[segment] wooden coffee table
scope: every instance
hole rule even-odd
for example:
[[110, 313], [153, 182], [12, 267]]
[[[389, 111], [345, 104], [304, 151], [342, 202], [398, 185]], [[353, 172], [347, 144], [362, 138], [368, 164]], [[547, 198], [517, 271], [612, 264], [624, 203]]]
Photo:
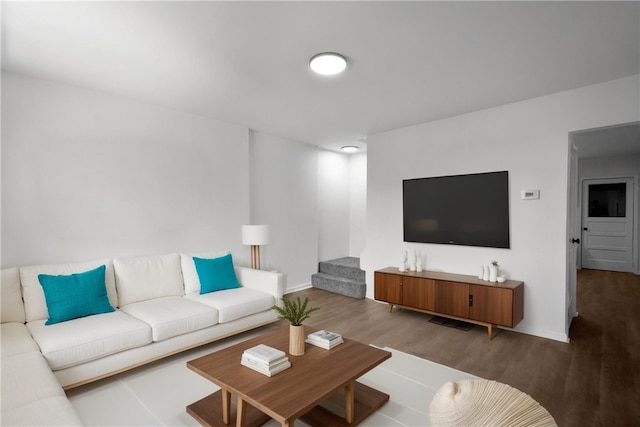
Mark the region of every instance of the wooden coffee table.
[[[258, 344], [264, 344], [288, 352], [289, 330], [288, 326], [188, 362], [187, 367], [220, 386], [221, 390], [187, 407], [187, 412], [205, 426], [225, 426], [234, 423], [238, 426], [259, 426], [273, 418], [284, 426], [293, 427], [295, 419], [300, 419], [309, 425], [328, 426], [354, 426], [370, 415], [388, 401], [388, 395], [358, 382], [355, 380], [392, 356], [389, 352], [344, 338], [344, 343], [328, 351], [307, 343], [304, 356], [288, 356], [292, 364], [290, 368], [271, 377], [266, 376], [240, 364], [243, 351]], [[306, 328], [305, 333], [315, 332], [313, 328]]]

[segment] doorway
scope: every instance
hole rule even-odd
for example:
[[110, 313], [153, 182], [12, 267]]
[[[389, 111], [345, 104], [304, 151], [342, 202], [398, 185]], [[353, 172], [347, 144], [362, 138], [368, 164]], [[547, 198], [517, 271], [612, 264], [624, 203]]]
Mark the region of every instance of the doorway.
[[[597, 246], [595, 232], [600, 224], [591, 225], [589, 215], [585, 221], [583, 212], [588, 193], [583, 196], [585, 180], [595, 184], [597, 180], [614, 179], [625, 181], [619, 177], [631, 177], [635, 191], [627, 186], [625, 193], [625, 213], [631, 220], [631, 251], [626, 251], [625, 256], [630, 252], [632, 267], [628, 270], [640, 276], [640, 194], [638, 190], [640, 175], [640, 122], [635, 122], [569, 132], [569, 152], [567, 216], [566, 301], [567, 309], [566, 330], [568, 335], [573, 318], [578, 316], [576, 303], [578, 290], [576, 270], [591, 264], [583, 265], [582, 259], [585, 246]], [[619, 216], [622, 207], [619, 202], [612, 212]], [[596, 268], [611, 268], [611, 266], [604, 267], [596, 265]], [[606, 191], [608, 187], [600, 187], [601, 191]], [[602, 195], [593, 195], [597, 197], [607, 197]], [[607, 185], [612, 182], [600, 182]], [[598, 258], [591, 253], [591, 258]], [[629, 215], [627, 209], [632, 209]], [[591, 230], [581, 230], [586, 227]], [[590, 247], [590, 251], [597, 249]]]
[[582, 250], [581, 263], [583, 268], [627, 272], [634, 271], [633, 259], [634, 221], [634, 178], [626, 178], [590, 179], [584, 179], [582, 183]]

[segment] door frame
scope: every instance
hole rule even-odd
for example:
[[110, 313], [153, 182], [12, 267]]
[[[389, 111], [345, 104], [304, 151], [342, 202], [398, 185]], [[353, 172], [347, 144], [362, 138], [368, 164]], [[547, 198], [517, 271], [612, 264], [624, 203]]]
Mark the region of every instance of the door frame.
[[580, 205], [581, 201], [580, 196], [578, 172], [578, 150], [572, 139], [572, 134], [569, 134], [568, 173], [567, 218], [567, 236], [566, 271], [566, 308], [565, 331], [568, 338], [569, 336], [569, 330], [573, 319], [579, 315], [577, 308], [577, 269], [581, 268], [581, 244], [574, 243], [574, 239], [580, 239], [581, 235]]

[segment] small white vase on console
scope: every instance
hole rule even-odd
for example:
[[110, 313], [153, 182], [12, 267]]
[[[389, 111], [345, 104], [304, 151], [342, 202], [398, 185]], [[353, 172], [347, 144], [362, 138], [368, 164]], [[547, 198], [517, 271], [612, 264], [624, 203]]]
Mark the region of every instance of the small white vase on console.
[[490, 276], [489, 270], [489, 266], [483, 266], [483, 280], [488, 281]]
[[495, 282], [497, 281], [498, 267], [494, 265], [490, 265], [489, 268], [489, 281], [491, 282]]

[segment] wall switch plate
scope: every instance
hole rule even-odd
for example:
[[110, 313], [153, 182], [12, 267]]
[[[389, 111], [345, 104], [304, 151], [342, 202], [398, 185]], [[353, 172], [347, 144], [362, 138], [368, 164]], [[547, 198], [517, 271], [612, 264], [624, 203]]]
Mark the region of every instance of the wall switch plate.
[[530, 200], [539, 199], [540, 197], [540, 190], [521, 190], [521, 199], [526, 200]]

